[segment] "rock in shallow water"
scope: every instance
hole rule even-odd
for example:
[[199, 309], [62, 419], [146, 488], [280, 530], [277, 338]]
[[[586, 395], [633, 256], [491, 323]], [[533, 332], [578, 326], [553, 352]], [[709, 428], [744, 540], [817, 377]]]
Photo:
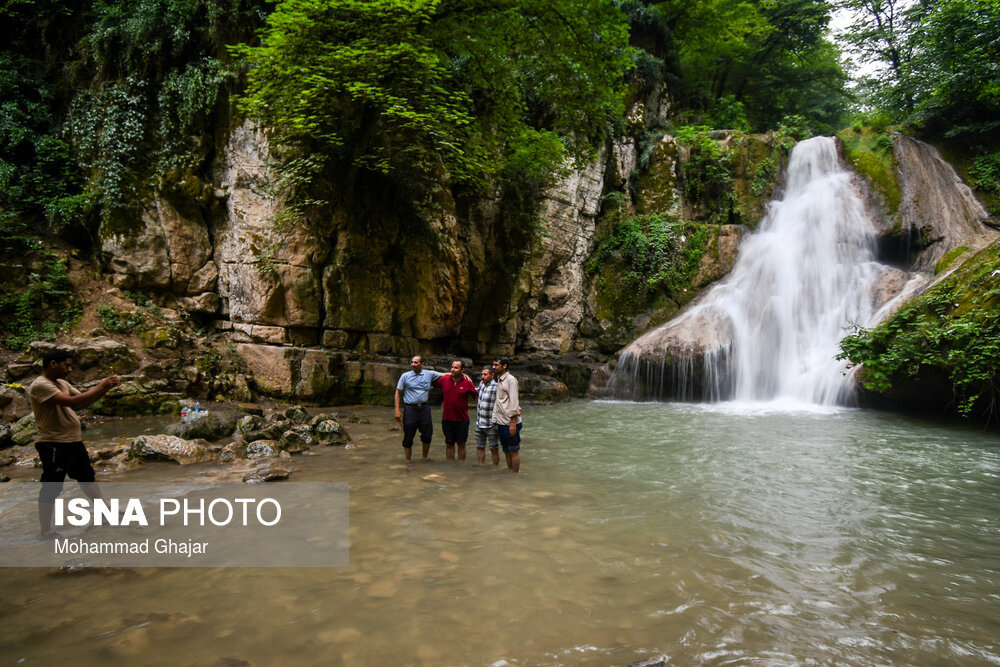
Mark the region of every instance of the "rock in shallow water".
[[288, 479], [291, 473], [288, 469], [276, 466], [270, 466], [253, 471], [243, 476], [243, 482], [248, 483], [259, 483], [277, 481]]
[[204, 445], [169, 435], [143, 435], [136, 437], [129, 449], [128, 459], [154, 460], [171, 460], [184, 465], [210, 461], [214, 459], [212, 452]]

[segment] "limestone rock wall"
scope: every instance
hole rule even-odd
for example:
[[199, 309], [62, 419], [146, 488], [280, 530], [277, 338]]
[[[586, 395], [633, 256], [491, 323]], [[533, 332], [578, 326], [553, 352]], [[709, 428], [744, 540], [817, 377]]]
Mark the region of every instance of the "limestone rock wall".
[[556, 355], [565, 355], [573, 351], [579, 337], [578, 327], [585, 316], [588, 283], [583, 266], [591, 251], [600, 201], [604, 188], [605, 155], [603, 151], [598, 159], [581, 171], [574, 171], [546, 194], [541, 215], [542, 229], [527, 268], [520, 276], [520, 287], [527, 296], [521, 307], [525, 312], [519, 336], [519, 349]]
[[930, 145], [902, 134], [896, 134], [893, 144], [893, 154], [898, 164], [897, 179], [901, 191], [900, 214], [905, 228], [919, 231], [924, 248], [915, 259], [912, 269], [933, 274], [937, 264], [945, 255], [964, 247], [968, 257], [1000, 237], [1000, 232], [989, 226], [990, 216], [952, 166], [944, 161], [937, 149]]
[[[178, 307], [210, 320], [235, 343], [327, 347], [398, 356], [448, 350], [485, 354], [530, 350], [545, 354], [565, 354], [578, 344], [578, 328], [587, 299], [583, 263], [590, 252], [606, 167], [605, 154], [584, 169], [570, 174], [542, 198], [538, 233], [510, 229], [499, 194], [459, 205], [448, 188], [440, 187], [410, 210], [396, 210], [381, 201], [369, 206], [355, 202], [332, 206], [329, 219], [284, 223], [265, 132], [245, 121], [220, 140], [208, 174], [186, 187], [194, 196], [185, 201], [176, 192], [151, 194], [137, 224], [106, 224], [101, 231], [102, 264], [118, 288], [148, 292], [163, 305]], [[420, 220], [413, 217], [415, 208], [425, 213]]]

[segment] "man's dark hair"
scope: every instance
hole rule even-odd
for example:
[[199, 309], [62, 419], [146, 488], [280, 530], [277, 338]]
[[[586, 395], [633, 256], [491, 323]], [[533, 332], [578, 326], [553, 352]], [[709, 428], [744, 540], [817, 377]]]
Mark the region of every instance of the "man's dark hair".
[[489, 371], [492, 375], [494, 372], [492, 366], [484, 366], [482, 370], [484, 370]]
[[452, 365], [456, 362], [458, 362], [463, 370], [465, 369], [465, 365], [463, 360], [456, 358], [454, 359], [453, 359], [451, 363]]
[[73, 358], [73, 354], [66, 350], [58, 348], [54, 348], [46, 352], [43, 358], [43, 368], [48, 368], [52, 362], [61, 363], [68, 359]]
[[504, 368], [509, 367], [510, 359], [505, 356], [499, 356], [494, 358], [494, 361], [500, 363]]
[[411, 360], [411, 362], [413, 358], [419, 358], [421, 364], [422, 363], [424, 362], [424, 358], [422, 354], [416, 354], [412, 355]]

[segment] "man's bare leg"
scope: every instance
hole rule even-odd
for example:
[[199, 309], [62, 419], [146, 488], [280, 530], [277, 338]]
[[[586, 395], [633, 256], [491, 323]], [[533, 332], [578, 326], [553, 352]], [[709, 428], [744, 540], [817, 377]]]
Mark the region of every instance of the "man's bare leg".
[[511, 452], [511, 465], [509, 466], [514, 474], [516, 474], [519, 472], [520, 460], [520, 456], [519, 451]]
[[40, 530], [39, 537], [46, 538], [55, 534], [53, 527], [54, 504], [38, 502], [38, 514]]
[[494, 466], [498, 466], [499, 462], [499, 449], [491, 449], [492, 462]]
[[423, 442], [422, 445], [422, 460], [428, 460], [430, 448], [430, 442]]
[[479, 465], [485, 465], [485, 448], [477, 447], [477, 459]]
[[404, 455], [406, 462], [410, 462], [412, 458], [412, 447], [404, 447]]
[[505, 456], [508, 470], [512, 468], [512, 453], [508, 452], [504, 452]]
[[446, 445], [446, 460], [451, 461], [455, 460], [455, 445]]
[[457, 460], [461, 462], [466, 461], [466, 454], [467, 450], [466, 447], [466, 443], [457, 443]]

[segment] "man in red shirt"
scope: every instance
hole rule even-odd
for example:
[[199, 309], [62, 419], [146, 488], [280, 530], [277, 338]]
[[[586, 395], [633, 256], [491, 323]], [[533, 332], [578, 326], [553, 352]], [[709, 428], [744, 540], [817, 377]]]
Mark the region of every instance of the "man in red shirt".
[[464, 461], [466, 457], [466, 443], [468, 438], [469, 424], [468, 402], [470, 397], [475, 398], [479, 395], [470, 378], [463, 372], [463, 363], [459, 360], [453, 360], [449, 374], [445, 374], [433, 381], [433, 385], [439, 387], [443, 392], [442, 415], [442, 429], [445, 439], [447, 460], [455, 460], [455, 444], [458, 448], [458, 461]]

